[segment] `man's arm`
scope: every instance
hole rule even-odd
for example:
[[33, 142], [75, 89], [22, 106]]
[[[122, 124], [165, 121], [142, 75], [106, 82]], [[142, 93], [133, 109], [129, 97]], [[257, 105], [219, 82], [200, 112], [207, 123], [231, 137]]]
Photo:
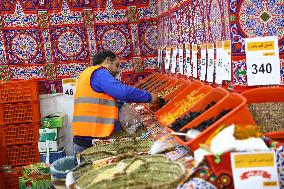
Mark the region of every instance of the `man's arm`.
[[158, 100], [156, 99], [156, 95], [153, 95], [153, 99], [151, 94], [144, 90], [141, 90], [124, 84], [117, 80], [105, 69], [101, 69], [96, 71], [92, 74], [91, 81], [91, 85], [93, 89], [97, 92], [103, 92], [109, 95], [118, 100], [120, 100], [126, 102], [135, 102], [139, 103], [152, 102]]

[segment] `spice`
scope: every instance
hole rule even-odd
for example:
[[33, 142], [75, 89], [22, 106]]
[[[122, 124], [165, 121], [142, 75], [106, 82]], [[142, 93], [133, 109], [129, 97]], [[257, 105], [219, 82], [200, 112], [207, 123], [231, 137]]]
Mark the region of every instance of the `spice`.
[[196, 96], [196, 97], [191, 95], [195, 93], [190, 93], [192, 94], [188, 95], [186, 99], [180, 101], [175, 104], [175, 107], [177, 107], [177, 111], [176, 109], [173, 113], [167, 113], [166, 115], [162, 115], [161, 122], [165, 124], [165, 125], [169, 125], [170, 124], [176, 119], [185, 113], [185, 112], [202, 98], [206, 95], [202, 93]]
[[249, 104], [249, 109], [253, 116], [258, 126], [260, 126], [263, 133], [283, 131], [284, 129], [284, 103], [282, 102], [273, 102], [269, 103], [255, 103]]

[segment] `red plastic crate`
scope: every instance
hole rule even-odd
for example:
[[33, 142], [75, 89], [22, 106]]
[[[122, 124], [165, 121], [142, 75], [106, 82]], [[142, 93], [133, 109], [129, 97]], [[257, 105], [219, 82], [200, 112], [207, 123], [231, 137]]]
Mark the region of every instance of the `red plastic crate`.
[[0, 102], [5, 103], [20, 102], [31, 101], [35, 101], [39, 99], [38, 81], [15, 81], [13, 82], [9, 82], [0, 84]]
[[40, 112], [39, 101], [35, 101], [35, 102], [24, 103], [8, 104], [0, 104], [0, 124], [12, 124], [23, 123], [36, 122], [40, 121]]
[[3, 189], [18, 189], [19, 187], [19, 177], [23, 176], [22, 175], [22, 169], [20, 168], [14, 168], [12, 173], [4, 173], [4, 184]]
[[40, 123], [38, 122], [34, 123], [26, 124], [13, 125], [10, 125], [0, 126], [0, 130], [1, 144], [2, 146], [19, 145], [28, 144], [32, 144], [38, 141], [39, 135], [39, 131]]
[[37, 163], [39, 162], [39, 155], [37, 143], [35, 143], [31, 145], [26, 145], [7, 147], [1, 147], [1, 151], [2, 151], [0, 156], [2, 156], [0, 159], [4, 160], [3, 161], [3, 164], [10, 165], [14, 167]]

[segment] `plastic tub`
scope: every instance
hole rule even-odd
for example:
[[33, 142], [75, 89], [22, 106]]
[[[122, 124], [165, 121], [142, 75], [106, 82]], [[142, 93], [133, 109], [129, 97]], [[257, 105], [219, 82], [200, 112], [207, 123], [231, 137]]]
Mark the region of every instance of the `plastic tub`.
[[177, 80], [174, 78], [169, 78], [169, 80], [164, 84], [156, 89], [152, 91], [153, 90], [149, 91], [153, 93], [158, 93], [166, 89], [174, 83], [176, 83]]
[[[252, 89], [241, 93], [247, 100], [247, 104], [255, 103], [259, 103], [278, 102], [284, 102], [284, 87], [261, 87], [263, 88]], [[284, 142], [284, 131], [279, 131], [281, 132], [273, 132], [265, 133], [264, 135], [272, 139], [282, 142]]]
[[164, 97], [166, 98], [163, 99], [167, 100], [167, 101], [172, 99], [179, 95], [181, 92], [189, 87], [193, 84], [193, 86], [196, 86], [196, 89], [195, 90], [203, 85], [203, 83], [199, 81], [196, 81], [192, 82], [184, 80], [184, 84], [176, 89], [176, 90]]
[[186, 96], [190, 94], [191, 94], [192, 91], [197, 90], [197, 91], [204, 85], [200, 82], [194, 82], [189, 85], [189, 86], [185, 88], [176, 96], [165, 106], [155, 113], [155, 116], [158, 117], [159, 117], [164, 114], [169, 112], [175, 108], [175, 103], [180, 101], [188, 97]]
[[63, 158], [61, 158], [52, 163], [51, 168], [51, 175], [56, 178], [62, 178], [66, 177], [66, 176], [75, 166], [74, 156], [67, 156]]
[[[195, 104], [185, 113], [180, 117], [183, 117], [190, 112], [197, 112], [204, 111], [207, 106], [213, 101], [217, 103], [216, 104], [204, 112], [206, 114], [207, 111], [213, 108], [219, 104], [222, 103], [222, 100], [228, 97], [230, 93], [224, 89], [219, 87], [217, 87], [210, 92], [203, 98], [200, 100]], [[167, 127], [167, 129], [169, 132], [173, 132], [173, 130], [169, 127]], [[196, 118], [195, 118], [196, 120], [199, 116]], [[200, 117], [202, 115], [201, 113]]]
[[152, 83], [145, 87], [144, 89], [148, 91], [154, 90], [162, 85], [163, 85], [163, 81], [164, 83], [166, 82], [170, 79], [168, 78], [170, 77], [163, 75], [162, 76], [158, 78]]
[[158, 74], [159, 73], [154, 72], [156, 73], [153, 73], [147, 77], [141, 80], [137, 83], [133, 86], [135, 87], [138, 87], [144, 83], [145, 83], [149, 80], [150, 80]]
[[[166, 105], [166, 106], [170, 107], [168, 111], [163, 114], [162, 114], [158, 117], [161, 118], [161, 116], [167, 113], [172, 113], [176, 111], [179, 107], [176, 107], [175, 103], [183, 100], [192, 92], [186, 90], [184, 91], [174, 99]], [[207, 85], [199, 88], [196, 93], [191, 96], [194, 97], [195, 97], [201, 94], [205, 94], [205, 96], [211, 91], [212, 91], [212, 87], [211, 87]], [[202, 98], [197, 101], [185, 112], [170, 123], [166, 124], [162, 123], [160, 119], [158, 119], [159, 123], [163, 126], [166, 127], [173, 123], [174, 121], [180, 117], [184, 116], [186, 112], [188, 112], [190, 109], [192, 107], [197, 103], [205, 97], [202, 97]]]
[[232, 124], [251, 124], [255, 125], [255, 122], [247, 107], [245, 98], [239, 94], [235, 93], [231, 93], [217, 104], [198, 117], [181, 129], [180, 131], [184, 131], [184, 130], [189, 128], [193, 128], [198, 125], [204, 121], [216, 116], [223, 110], [228, 109], [232, 109], [232, 110], [216, 122], [210, 126], [201, 133], [193, 140], [186, 142], [182, 140], [182, 139], [178, 137], [173, 136], [176, 140], [176, 141], [185, 146], [187, 146], [193, 151], [199, 148], [199, 144], [204, 143], [207, 139], [220, 125], [225, 124], [229, 125]]
[[156, 75], [152, 78], [149, 80], [143, 83], [140, 87], [142, 89], [144, 89], [150, 85], [152, 85], [153, 84], [161, 78], [162, 78], [166, 77], [162, 74], [158, 74]]

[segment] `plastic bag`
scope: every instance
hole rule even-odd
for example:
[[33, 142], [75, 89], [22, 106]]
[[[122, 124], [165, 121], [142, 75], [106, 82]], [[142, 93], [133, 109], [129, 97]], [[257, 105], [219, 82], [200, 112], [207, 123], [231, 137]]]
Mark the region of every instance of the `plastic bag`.
[[142, 126], [142, 123], [140, 115], [137, 112], [134, 107], [130, 106], [128, 106], [130, 105], [125, 103], [121, 108], [119, 114], [119, 119], [124, 130], [125, 130], [130, 134], [136, 133], [135, 132], [139, 126]]

